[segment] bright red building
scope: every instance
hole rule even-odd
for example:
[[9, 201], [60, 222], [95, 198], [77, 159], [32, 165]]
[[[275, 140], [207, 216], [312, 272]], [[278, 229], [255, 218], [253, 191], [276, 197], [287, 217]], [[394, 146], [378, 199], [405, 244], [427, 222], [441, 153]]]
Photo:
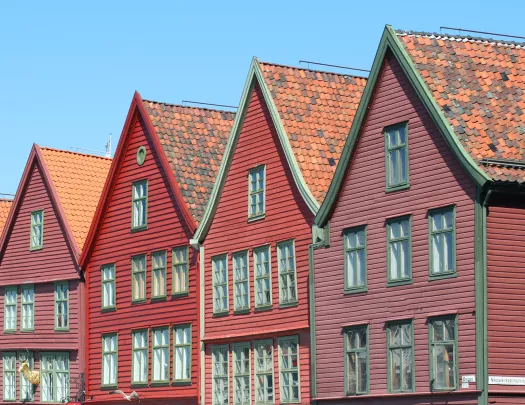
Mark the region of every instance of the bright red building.
[[198, 400], [199, 372], [199, 252], [190, 247], [189, 242], [201, 218], [216, 176], [234, 116], [231, 112], [181, 106], [142, 100], [137, 92], [133, 99], [81, 261], [88, 287], [86, 353], [88, 360], [87, 393], [89, 403], [112, 403], [127, 402], [121, 394], [113, 393], [117, 388], [128, 395], [134, 390], [140, 401], [147, 404], [178, 403], [196, 404]]
[[310, 352], [308, 278], [308, 255], [314, 215], [327, 190], [366, 82], [364, 78], [263, 63], [253, 59], [240, 105], [211, 198], [193, 243], [201, 246], [202, 310], [202, 404], [310, 403]]

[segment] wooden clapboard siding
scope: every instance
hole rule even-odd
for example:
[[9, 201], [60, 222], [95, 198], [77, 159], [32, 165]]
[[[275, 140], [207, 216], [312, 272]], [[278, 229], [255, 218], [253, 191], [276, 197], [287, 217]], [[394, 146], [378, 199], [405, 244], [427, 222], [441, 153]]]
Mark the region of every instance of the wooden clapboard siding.
[[[400, 317], [414, 318], [416, 392], [428, 393], [430, 388], [427, 316], [434, 313], [458, 312], [459, 334], [459, 375], [475, 374], [474, 206], [475, 186], [454, 158], [396, 60], [389, 55], [384, 62], [366, 118], [360, 130], [360, 138], [355, 147], [347, 173], [330, 221], [330, 247], [315, 250], [315, 289], [317, 398], [344, 397], [344, 349], [342, 329], [347, 324], [369, 324], [370, 380], [370, 397], [387, 394], [387, 356], [385, 322]], [[429, 281], [428, 210], [450, 205], [456, 205], [457, 253], [457, 278]], [[386, 219], [408, 214], [412, 215], [412, 263], [413, 285], [387, 287]], [[408, 135], [410, 174], [410, 189], [385, 193], [385, 166], [384, 127], [408, 120]], [[368, 292], [344, 295], [344, 258], [342, 233], [345, 228], [367, 224], [367, 258]], [[387, 397], [370, 398], [370, 403], [440, 403], [438, 397]], [[475, 394], [451, 394], [446, 397], [446, 403], [474, 403]]]

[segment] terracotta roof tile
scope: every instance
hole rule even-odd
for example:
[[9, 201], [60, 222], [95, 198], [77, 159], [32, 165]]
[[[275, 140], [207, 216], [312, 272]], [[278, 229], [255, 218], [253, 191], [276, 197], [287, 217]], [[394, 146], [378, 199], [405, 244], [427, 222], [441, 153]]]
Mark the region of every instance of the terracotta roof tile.
[[165, 154], [170, 164], [182, 194], [196, 223], [199, 223], [208, 202], [221, 162], [224, 151], [235, 116], [233, 112], [176, 105], [144, 100], [144, 105], [164, 149]]
[[42, 147], [41, 151], [71, 228], [75, 239], [80, 249], [82, 249], [100, 198], [111, 164], [111, 159], [102, 157]]
[[12, 205], [13, 200], [1, 199], [0, 200], [0, 236], [2, 232], [6, 223], [9, 212]]
[[495, 181], [525, 181], [525, 169], [516, 167], [512, 168], [482, 164], [481, 159], [493, 159], [525, 162], [525, 43], [520, 43], [483, 38], [397, 31], [398, 36], [427, 85], [466, 150]]
[[260, 66], [289, 139], [297, 161], [303, 173], [304, 178], [313, 195], [319, 203], [323, 201], [332, 179], [366, 83], [366, 78], [279, 65], [260, 62]]

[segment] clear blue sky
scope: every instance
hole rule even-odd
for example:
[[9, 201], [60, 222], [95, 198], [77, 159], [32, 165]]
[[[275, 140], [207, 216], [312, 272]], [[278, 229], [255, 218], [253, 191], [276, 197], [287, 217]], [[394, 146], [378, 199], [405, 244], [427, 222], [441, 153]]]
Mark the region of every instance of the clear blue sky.
[[135, 89], [145, 98], [179, 104], [184, 99], [224, 104], [237, 105], [252, 56], [265, 61], [293, 65], [304, 59], [355, 67], [370, 68], [385, 23], [395, 28], [438, 32], [441, 25], [525, 36], [525, 2], [518, 0], [499, 2], [480, 0], [432, 1], [290, 1], [286, 0], [240, 1], [135, 1], [93, 0], [85, 2], [48, 0], [44, 1], [3, 2], [0, 6], [0, 136], [3, 152], [0, 161], [0, 193], [15, 193], [32, 144], [67, 149], [74, 147], [103, 150], [111, 132], [115, 148]]

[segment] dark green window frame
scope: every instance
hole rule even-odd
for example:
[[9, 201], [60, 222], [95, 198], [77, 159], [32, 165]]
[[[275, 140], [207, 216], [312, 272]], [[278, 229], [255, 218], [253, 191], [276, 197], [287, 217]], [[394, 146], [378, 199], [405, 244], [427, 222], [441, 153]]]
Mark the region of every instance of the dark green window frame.
[[[40, 382], [41, 402], [48, 403], [61, 403], [69, 396], [70, 390], [70, 386], [69, 382], [70, 378], [70, 365], [69, 352], [40, 352]], [[49, 375], [52, 380], [50, 383], [50, 387], [53, 391], [51, 394], [52, 398], [49, 400], [44, 400], [44, 380], [46, 375]], [[66, 376], [64, 380], [66, 385], [65, 395], [59, 395], [58, 388], [59, 375], [64, 375]], [[52, 358], [51, 368], [46, 368], [46, 358]], [[59, 369], [59, 361], [64, 361], [67, 367], [64, 369]]]
[[43, 248], [44, 238], [44, 210], [39, 210], [31, 212], [31, 218], [30, 241], [30, 249], [31, 251], [35, 250], [39, 250]]
[[[110, 333], [102, 335], [102, 358], [101, 381], [101, 388], [116, 388], [118, 384], [118, 333]], [[109, 361], [108, 369], [114, 368], [114, 375], [112, 380], [111, 374], [106, 381], [104, 370], [106, 361]]]
[[158, 251], [151, 254], [151, 275], [152, 273], [151, 282], [151, 289], [152, 299], [161, 299], [167, 297], [167, 251]]
[[[34, 400], [35, 386], [25, 378], [24, 374], [20, 372], [20, 402], [33, 402]], [[34, 353], [31, 351], [25, 351], [23, 352], [19, 352], [19, 362], [20, 366], [27, 361], [30, 369], [34, 371]]]
[[20, 294], [21, 300], [21, 331], [26, 332], [30, 332], [34, 331], [35, 311], [35, 292], [34, 285], [22, 285]]
[[[344, 242], [344, 293], [352, 293], [367, 292], [367, 225], [362, 225], [346, 229], [345, 229], [343, 234]], [[361, 276], [362, 282], [358, 284], [358, 276], [355, 277], [356, 282], [351, 285], [350, 268], [350, 260], [353, 263], [354, 269], [358, 267], [358, 257], [362, 252], [361, 266], [364, 268]], [[363, 240], [360, 241], [359, 235], [363, 234]]]
[[[149, 329], [140, 329], [138, 330], [132, 330], [132, 359], [131, 382], [132, 385], [146, 385], [148, 382], [149, 354]], [[137, 366], [144, 368], [145, 366], [145, 373], [144, 378], [140, 379], [135, 379], [135, 370]], [[135, 338], [139, 336], [144, 339], [145, 346], [143, 345], [137, 346], [136, 344], [137, 342]], [[135, 359], [139, 359], [140, 364], [136, 364]], [[143, 357], [136, 357], [136, 353], [137, 354]], [[145, 353], [145, 359], [144, 356], [144, 351]]]
[[[173, 384], [187, 384], [191, 383], [192, 365], [192, 324], [182, 324], [173, 326], [173, 344], [174, 348], [173, 357]], [[187, 369], [182, 371], [182, 377], [180, 377], [178, 363]], [[179, 357], [185, 352], [185, 356]], [[186, 357], [186, 363], [182, 360]]]
[[[146, 297], [147, 261], [147, 255], [143, 254], [139, 255], [136, 255], [131, 258], [132, 278], [132, 303], [140, 303], [146, 301]], [[141, 266], [137, 265], [141, 264]]]
[[[251, 220], [262, 218], [265, 216], [266, 206], [266, 165], [260, 165], [249, 170], [248, 179], [248, 219]], [[262, 182], [262, 188], [261, 185], [261, 180]]]
[[109, 264], [103, 265], [101, 267], [101, 280], [102, 284], [101, 289], [101, 298], [102, 310], [114, 310], [116, 307], [116, 265], [113, 263]]
[[[415, 392], [415, 374], [414, 351], [414, 335], [413, 320], [400, 320], [400, 321], [387, 322], [386, 335], [387, 333], [387, 361], [388, 391], [392, 393], [405, 392]], [[401, 368], [399, 371], [399, 388], [394, 387], [393, 366], [392, 358], [395, 352], [402, 352], [399, 357], [401, 364]], [[409, 336], [410, 342], [403, 341], [396, 343], [392, 341], [392, 333], [394, 333], [396, 329], [400, 331], [400, 339], [403, 339], [402, 331], [408, 327], [410, 328]], [[404, 376], [403, 373], [403, 365], [408, 365], [411, 374], [410, 377]], [[406, 360], [405, 356], [406, 351], [410, 353], [410, 359]]]
[[[458, 363], [458, 322], [457, 315], [448, 315], [446, 316], [440, 316], [429, 318], [428, 323], [429, 332], [430, 382], [431, 391], [453, 391], [458, 389], [459, 374]], [[452, 362], [448, 359], [449, 367], [449, 372], [448, 377], [453, 379], [452, 384], [448, 386], [436, 386], [437, 370], [438, 364], [436, 364], [436, 359], [441, 351], [443, 352], [443, 359], [448, 358], [452, 349]], [[454, 339], [447, 339], [446, 332], [446, 324], [453, 326], [454, 335]], [[450, 374], [450, 362], [454, 369]], [[445, 357], [445, 352], [448, 348], [448, 351]], [[443, 368], [447, 367], [445, 362]]]
[[70, 293], [68, 280], [61, 282], [55, 282], [54, 286], [55, 310], [55, 331], [69, 331], [70, 326], [69, 305], [69, 297]]
[[[345, 395], [347, 396], [364, 395], [369, 393], [370, 380], [369, 337], [369, 325], [355, 325], [357, 326], [345, 327], [343, 330], [345, 357], [344, 361], [345, 381]], [[359, 377], [363, 364], [359, 362], [359, 359], [365, 357], [365, 363], [366, 369], [365, 373], [366, 377], [366, 387], [363, 387], [363, 382], [359, 383]], [[351, 390], [349, 382], [350, 372], [350, 362], [354, 363], [353, 367], [356, 371], [355, 374], [355, 390]], [[349, 341], [357, 335], [358, 347], [352, 347]], [[363, 346], [363, 338], [367, 340]]]
[[189, 292], [189, 249], [187, 245], [183, 247], [177, 247], [172, 249], [172, 295], [187, 295]]
[[[6, 286], [4, 292], [4, 332], [16, 332], [17, 328], [17, 310], [18, 294], [18, 290], [17, 286]], [[12, 295], [14, 292], [14, 303], [8, 303], [8, 295]], [[7, 321], [9, 318], [11, 321], [11, 325], [7, 325]], [[10, 313], [8, 316], [8, 311]]]
[[[385, 155], [386, 175], [386, 192], [395, 191], [405, 189], [410, 187], [409, 176], [409, 160], [408, 137], [408, 122], [404, 122], [393, 125], [384, 128]], [[391, 143], [392, 137], [395, 137], [394, 144]], [[405, 178], [400, 178], [404, 172]], [[404, 143], [402, 138], [404, 134]]]
[[[131, 229], [134, 231], [138, 230], [147, 229], [148, 223], [148, 205], [149, 193], [148, 180], [140, 180], [142, 181], [132, 182], [132, 206]], [[145, 184], [144, 192], [142, 195], [142, 188]]]
[[[429, 280], [448, 278], [457, 276], [456, 249], [456, 210], [454, 205], [445, 207], [429, 210], [428, 215], [429, 249]], [[445, 269], [444, 256], [448, 257], [445, 253], [445, 240], [451, 234], [451, 262], [453, 266], [453, 270]], [[438, 248], [441, 259], [438, 272], [434, 271], [435, 257], [434, 253], [435, 253], [434, 243], [436, 237], [440, 239], [441, 249]], [[439, 215], [441, 229], [437, 230], [433, 230], [433, 219]], [[446, 220], [446, 214], [451, 214], [452, 225], [447, 227]]]
[[[17, 376], [16, 361], [16, 352], [2, 352], [3, 368], [3, 402], [16, 402], [17, 385], [17, 381], [16, 374]], [[6, 389], [8, 386], [6, 383], [8, 376], [14, 383], [14, 388], [11, 384], [11, 388], [8, 393]], [[10, 394], [14, 394], [8, 396], [5, 394]], [[11, 364], [13, 365], [11, 368]]]
[[[158, 327], [151, 330], [152, 353], [151, 378], [152, 383], [161, 384], [168, 384], [170, 380], [170, 327]], [[164, 363], [168, 365], [168, 368], [165, 377], [167, 378], [159, 378], [160, 376], [155, 377], [155, 368], [159, 360], [157, 360], [156, 351], [159, 351], [165, 355], [163, 357]], [[163, 371], [162, 366], [162, 360], [160, 360], [158, 371], [161, 375]], [[158, 333], [160, 337], [160, 341], [156, 341], [156, 334]]]
[[[412, 276], [412, 220], [411, 215], [406, 215], [404, 216], [388, 219], [386, 223], [387, 241], [387, 285], [391, 286], [409, 284], [413, 283]], [[408, 275], [401, 275], [402, 267], [403, 266], [399, 265], [399, 275], [396, 279], [392, 277], [393, 265], [391, 257], [393, 246], [404, 246], [406, 241], [406, 250], [407, 258], [404, 260], [408, 261]], [[391, 236], [392, 226], [399, 226], [399, 229], [402, 230], [404, 222], [407, 222], [408, 230], [408, 235], [404, 235], [397, 237]]]

